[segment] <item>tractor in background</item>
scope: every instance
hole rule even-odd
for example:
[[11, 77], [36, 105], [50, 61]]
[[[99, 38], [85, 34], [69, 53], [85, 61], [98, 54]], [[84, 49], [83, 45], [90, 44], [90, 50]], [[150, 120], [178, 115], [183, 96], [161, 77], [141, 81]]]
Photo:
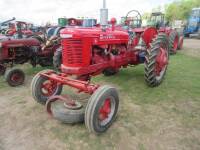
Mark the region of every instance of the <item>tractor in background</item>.
[[184, 33], [185, 37], [191, 37], [189, 36], [198, 37], [200, 40], [200, 8], [193, 8], [189, 18], [188, 19], [187, 25], [186, 26], [184, 30]]
[[159, 32], [162, 32], [167, 34], [169, 38], [169, 45], [170, 53], [172, 54], [176, 54], [177, 50], [181, 50], [183, 46], [184, 37], [182, 33], [178, 33], [177, 31], [173, 29], [169, 26], [169, 22], [167, 21], [165, 21], [165, 15], [163, 13], [159, 12], [153, 12], [151, 15], [151, 16], [147, 23], [147, 26], [152, 26], [157, 28]]
[[15, 20], [15, 17], [14, 17], [11, 19], [7, 20], [0, 23], [0, 34], [5, 34], [5, 32], [9, 27], [9, 23]]
[[33, 35], [33, 33], [29, 28], [28, 24], [25, 22], [19, 21], [17, 21], [13, 23], [9, 23], [9, 27], [5, 32], [4, 34], [7, 36], [11, 37], [13, 36], [15, 38], [19, 38], [17, 39], [29, 37], [32, 35]]
[[[5, 78], [7, 82], [10, 86], [18, 86], [23, 84], [25, 79], [25, 75], [23, 71], [20, 69], [13, 67], [17, 64], [23, 64], [29, 62], [34, 68], [37, 65], [44, 67], [53, 65], [53, 57], [56, 50], [60, 47], [60, 43], [59, 39], [54, 36], [50, 37], [49, 39], [45, 39], [43, 35], [43, 37], [35, 35], [32, 36], [28, 38], [16, 39], [6, 38], [8, 39], [2, 39], [0, 42], [0, 75], [4, 75]], [[57, 35], [59, 33], [54, 33]], [[59, 30], [55, 30], [57, 31], [59, 32]]]
[[[129, 33], [121, 28], [116, 26], [116, 19], [112, 18], [110, 22], [112, 24], [108, 26], [108, 9], [106, 9], [106, 5], [104, 0], [104, 4], [101, 10], [101, 27], [85, 28], [80, 27], [72, 28], [68, 27], [61, 30], [60, 33], [62, 49], [62, 58], [61, 71], [57, 72], [53, 70], [45, 70], [37, 74], [33, 79], [31, 85], [31, 90], [33, 98], [40, 104], [45, 104], [47, 112], [56, 119], [66, 123], [73, 123], [84, 122], [89, 131], [97, 134], [105, 132], [109, 128], [116, 118], [119, 104], [119, 97], [116, 88], [107, 85], [101, 86], [97, 84], [91, 83], [91, 77], [98, 75], [103, 73], [106, 76], [117, 74], [121, 68], [125, 68], [129, 66], [133, 66], [141, 64], [144, 64], [144, 77], [147, 84], [151, 87], [159, 86], [164, 79], [167, 69], [169, 59], [168, 40], [167, 34], [163, 32], [160, 32], [154, 27], [145, 28], [141, 36], [145, 45], [145, 49], [136, 49], [133, 40], [133, 36]], [[68, 88], [73, 88], [77, 95], [80, 93], [84, 93], [90, 96], [85, 105], [83, 101], [70, 97], [70, 94], [60, 95], [64, 86], [68, 86]]]

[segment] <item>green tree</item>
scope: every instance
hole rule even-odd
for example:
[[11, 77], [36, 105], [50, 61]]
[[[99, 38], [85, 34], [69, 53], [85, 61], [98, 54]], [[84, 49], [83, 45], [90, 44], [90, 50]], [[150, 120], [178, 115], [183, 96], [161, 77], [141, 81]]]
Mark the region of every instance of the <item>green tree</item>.
[[199, 7], [200, 7], [200, 0], [179, 0], [165, 6], [165, 10], [166, 18], [168, 21], [173, 21], [179, 19], [183, 20], [187, 19], [192, 9], [192, 8]]

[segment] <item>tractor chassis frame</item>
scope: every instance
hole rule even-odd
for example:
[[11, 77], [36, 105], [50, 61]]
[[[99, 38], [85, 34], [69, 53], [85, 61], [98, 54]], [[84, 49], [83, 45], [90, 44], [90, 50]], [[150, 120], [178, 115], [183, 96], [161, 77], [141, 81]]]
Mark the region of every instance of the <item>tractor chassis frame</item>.
[[77, 79], [73, 79], [69, 76], [65, 74], [61, 73], [57, 74], [55, 72], [49, 71], [50, 72], [42, 73], [40, 75], [53, 81], [60, 85], [66, 85], [74, 88], [80, 90], [78, 91], [79, 93], [82, 92], [87, 93], [91, 95], [92, 94], [101, 86], [99, 85], [91, 84], [90, 81], [82, 81]]

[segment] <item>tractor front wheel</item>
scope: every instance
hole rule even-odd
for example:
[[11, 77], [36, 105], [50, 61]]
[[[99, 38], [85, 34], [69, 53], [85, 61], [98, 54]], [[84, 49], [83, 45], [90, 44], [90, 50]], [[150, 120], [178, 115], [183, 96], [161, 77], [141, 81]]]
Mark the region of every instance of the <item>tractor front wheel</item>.
[[147, 48], [147, 53], [145, 57], [145, 64], [144, 62], [145, 70], [145, 80], [148, 85], [152, 87], [158, 86], [163, 80], [167, 69], [169, 57], [168, 42], [168, 40], [166, 34], [162, 33], [158, 34], [151, 44], [151, 46], [148, 50]]
[[39, 103], [44, 105], [45, 103], [46, 105], [46, 102], [51, 96], [60, 95], [62, 91], [62, 85], [58, 84], [56, 81], [48, 79], [48, 78], [41, 75], [41, 73], [51, 72], [55, 72], [52, 70], [46, 70], [42, 71], [35, 75], [35, 76], [32, 81], [31, 86], [31, 92], [34, 99]]
[[119, 102], [119, 99], [117, 91], [115, 88], [108, 86], [101, 86], [103, 87], [99, 87], [93, 94], [89, 100], [85, 111], [85, 124], [89, 131], [98, 134], [104, 132], [109, 128], [115, 119], [117, 114]]
[[14, 87], [18, 86], [23, 84], [25, 79], [25, 75], [23, 71], [21, 69], [11, 68], [13, 69], [6, 70], [5, 75], [4, 74], [6, 82], [11, 86]]

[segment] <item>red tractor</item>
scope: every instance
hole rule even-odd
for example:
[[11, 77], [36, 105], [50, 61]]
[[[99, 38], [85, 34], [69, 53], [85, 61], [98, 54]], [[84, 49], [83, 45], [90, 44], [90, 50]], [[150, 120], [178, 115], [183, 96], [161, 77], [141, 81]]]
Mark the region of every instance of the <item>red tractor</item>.
[[183, 42], [184, 38], [183, 33], [179, 33], [175, 30], [174, 30], [170, 27], [169, 26], [169, 22], [165, 21], [165, 15], [163, 13], [159, 12], [156, 12], [152, 13], [149, 22], [148, 20], [148, 25], [151, 26], [155, 26], [159, 31], [160, 32], [166, 33], [168, 35], [169, 39], [169, 45], [170, 53], [172, 54], [176, 54], [177, 50], [181, 50], [183, 46]]
[[[23, 71], [20, 69], [14, 68], [12, 67], [16, 64], [23, 64], [29, 62], [34, 67], [38, 64], [43, 67], [48, 66], [52, 66], [53, 64], [53, 59], [54, 53], [60, 46], [60, 42], [58, 38], [54, 38], [53, 36], [47, 40], [44, 39], [39, 36], [32, 36], [32, 37], [24, 39], [9, 39], [11, 38], [1, 40], [0, 43], [0, 75], [4, 75], [6, 80], [10, 86], [17, 86], [23, 84], [25, 79], [25, 75]], [[10, 69], [6, 68], [10, 67]]]
[[32, 35], [33, 35], [33, 33], [29, 28], [27, 23], [25, 22], [19, 21], [14, 22], [16, 23], [10, 23], [9, 25], [9, 29], [6, 30], [4, 34], [7, 36], [18, 36], [15, 38], [19, 38], [28, 37]]
[[[37, 74], [32, 80], [31, 89], [33, 98], [38, 102], [46, 105], [47, 112], [52, 116], [65, 123], [75, 123], [84, 121], [87, 128], [94, 133], [101, 133], [106, 131], [111, 125], [116, 118], [119, 104], [119, 98], [117, 90], [112, 86], [105, 85], [103, 86], [97, 85], [90, 82], [91, 77], [102, 73], [107, 76], [116, 74], [122, 68], [135, 65], [144, 64], [144, 77], [147, 84], [151, 87], [155, 87], [161, 84], [164, 78], [167, 69], [169, 57], [168, 42], [168, 36], [164, 33], [159, 33], [156, 28], [152, 27], [145, 29], [142, 34], [141, 37], [145, 43], [147, 49], [136, 49], [134, 45], [132, 36], [126, 31], [115, 28], [116, 19], [111, 19], [112, 26], [107, 25], [108, 11], [105, 7], [105, 0], [104, 2], [104, 6], [101, 10], [101, 28], [97, 27], [89, 28], [66, 28], [60, 31], [62, 50], [62, 59], [61, 72], [57, 72], [52, 70], [45, 70]], [[68, 95], [61, 95], [62, 90], [64, 85], [75, 89], [77, 93], [86, 93], [92, 96], [87, 101], [86, 107], [83, 102], [73, 98]]]

